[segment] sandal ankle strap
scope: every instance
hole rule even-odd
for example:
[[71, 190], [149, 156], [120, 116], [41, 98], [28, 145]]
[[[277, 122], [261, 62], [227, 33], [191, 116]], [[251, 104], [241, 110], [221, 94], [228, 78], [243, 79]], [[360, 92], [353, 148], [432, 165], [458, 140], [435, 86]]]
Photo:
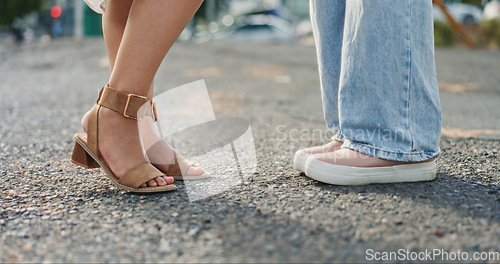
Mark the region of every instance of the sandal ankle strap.
[[[126, 93], [112, 88], [108, 85], [104, 86], [100, 92], [99, 97], [96, 103], [101, 106], [112, 110], [123, 115], [125, 117], [133, 119], [137, 119], [143, 116], [138, 116], [139, 109], [146, 103], [151, 103], [151, 115], [155, 121], [157, 120], [156, 105], [154, 101], [144, 96], [133, 94]], [[145, 114], [149, 116], [149, 113]]]

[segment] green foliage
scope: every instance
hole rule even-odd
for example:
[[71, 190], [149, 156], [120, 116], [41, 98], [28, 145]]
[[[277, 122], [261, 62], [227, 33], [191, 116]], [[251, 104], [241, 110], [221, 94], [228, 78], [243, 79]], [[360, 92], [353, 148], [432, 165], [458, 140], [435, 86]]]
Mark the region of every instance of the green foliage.
[[443, 0], [444, 3], [462, 3], [475, 5], [479, 7], [482, 6], [482, 1], [484, 0]]
[[15, 17], [21, 17], [33, 11], [41, 11], [47, 1], [39, 0], [0, 0], [0, 25], [10, 25]]
[[480, 31], [481, 33], [480, 40], [483, 45], [490, 45], [492, 44], [498, 46], [496, 47], [500, 47], [500, 19], [490, 19], [492, 20], [483, 21], [480, 26]]
[[434, 30], [435, 46], [440, 47], [449, 47], [454, 45], [455, 41], [454, 32], [452, 28], [448, 23], [439, 21], [435, 21], [434, 24]]
[[482, 1], [480, 0], [462, 0], [462, 4], [463, 3], [475, 5], [480, 7], [482, 3]]
[[[474, 39], [478, 41], [478, 44], [482, 47], [494, 49], [500, 49], [500, 19], [493, 19], [491, 20], [483, 21], [480, 25], [472, 27], [466, 27], [466, 30], [470, 36]], [[434, 24], [435, 47], [450, 47], [455, 45], [459, 39], [456, 34], [448, 23], [439, 21], [435, 21]]]

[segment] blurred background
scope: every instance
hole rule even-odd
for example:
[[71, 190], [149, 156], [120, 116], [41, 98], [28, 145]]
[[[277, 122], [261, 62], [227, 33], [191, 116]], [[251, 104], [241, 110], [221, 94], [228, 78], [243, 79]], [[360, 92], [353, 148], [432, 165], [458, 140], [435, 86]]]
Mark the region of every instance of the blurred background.
[[[317, 59], [312, 36], [308, 0], [207, 0], [170, 51], [155, 77], [155, 93], [160, 95], [176, 87], [201, 79], [205, 80], [216, 119], [229, 116], [246, 119], [251, 126], [257, 158], [258, 172], [239, 186], [216, 197], [190, 204], [185, 190], [163, 195], [129, 195], [120, 193], [97, 171], [89, 172], [71, 164], [69, 160], [74, 144], [73, 133], [81, 130], [81, 117], [93, 106], [100, 88], [109, 81], [110, 67], [101, 32], [101, 16], [93, 11], [81, 0], [0, 0], [0, 263], [173, 262], [255, 262], [259, 263], [344, 262], [364, 263], [367, 248], [374, 248], [380, 252], [393, 252], [403, 246], [417, 253], [433, 248], [451, 252], [500, 252], [499, 236], [500, 224], [500, 107], [500, 0], [437, 1], [434, 8], [437, 76], [443, 116], [441, 146], [442, 153], [438, 161], [438, 178], [432, 183], [349, 187], [329, 186], [308, 180], [291, 167], [296, 149], [323, 144], [331, 139], [332, 132], [326, 129], [323, 115]], [[199, 99], [193, 97], [185, 104], [199, 110]], [[199, 136], [207, 141], [205, 130]]]
[[[290, 43], [313, 44], [311, 26], [309, 19], [309, 0], [206, 0], [179, 39], [184, 41], [191, 40], [198, 42], [209, 41], [228, 41]], [[81, 0], [0, 0], [0, 45], [19, 45], [37, 42], [49, 42], [62, 38], [73, 38], [78, 39], [102, 36], [100, 15], [94, 12]], [[467, 36], [474, 41], [476, 46], [494, 50], [498, 50], [500, 43], [500, 0], [443, 0], [444, 5], [453, 19], [460, 25]], [[436, 45], [448, 47], [462, 44], [463, 35], [457, 33], [457, 29], [450, 24], [440, 8], [435, 5], [433, 13], [435, 21], [435, 35]]]

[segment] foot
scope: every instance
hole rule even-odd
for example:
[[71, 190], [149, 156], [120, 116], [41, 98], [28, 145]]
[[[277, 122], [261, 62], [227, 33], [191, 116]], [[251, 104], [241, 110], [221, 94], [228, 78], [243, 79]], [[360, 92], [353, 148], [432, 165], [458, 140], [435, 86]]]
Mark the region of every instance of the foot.
[[364, 154], [348, 148], [342, 148], [334, 152], [326, 153], [316, 153], [314, 156], [315, 159], [328, 163], [338, 165], [344, 166], [363, 167], [380, 167], [400, 165], [419, 163], [417, 162], [405, 162], [388, 160], [382, 159]]
[[436, 175], [436, 166], [434, 158], [419, 162], [406, 162], [386, 160], [367, 155], [348, 148], [342, 148], [333, 152], [314, 154], [309, 157], [306, 163], [306, 175], [319, 181], [332, 184], [345, 185], [357, 185], [373, 183], [384, 183], [405, 182], [426, 181], [433, 180]]
[[[176, 175], [169, 175], [168, 172], [171, 166], [175, 165], [175, 149], [165, 142], [155, 128], [155, 126], [153, 118], [149, 116], [145, 116], [141, 121], [140, 126], [141, 131], [141, 135], [146, 152], [149, 160], [156, 168], [170, 176], [178, 176]], [[186, 176], [194, 176], [203, 174], [204, 170], [200, 167], [194, 164], [186, 171]]]
[[[147, 150], [148, 161], [158, 169], [167, 174], [169, 169], [175, 162], [174, 157], [175, 153], [175, 149], [170, 146], [167, 142], [165, 142], [157, 132], [153, 119], [149, 116], [145, 116], [140, 122], [141, 135], [145, 149]], [[174, 180], [173, 177], [158, 177], [158, 178], [149, 181], [145, 184], [140, 187], [148, 187], [163, 186], [167, 184], [171, 184]], [[192, 165], [187, 171], [187, 175], [192, 176], [200, 175], [204, 173], [204, 170], [200, 167], [196, 165]], [[82, 119], [82, 126], [86, 132], [88, 121], [89, 110]], [[137, 131], [138, 126], [136, 120], [129, 119], [134, 122], [134, 131]], [[142, 161], [145, 158], [141, 155]], [[110, 110], [108, 109], [103, 109], [100, 111], [106, 110]], [[142, 147], [140, 152], [142, 155]], [[118, 116], [124, 117], [123, 116], [118, 114]], [[101, 137], [101, 131], [99, 131], [100, 135]], [[155, 146], [154, 149], [150, 147]], [[100, 145], [100, 149], [103, 147]]]
[[324, 145], [301, 149], [301, 150], [297, 151], [294, 157], [294, 168], [295, 168], [300, 171], [305, 172], [305, 164], [308, 158], [313, 154], [324, 153], [328, 153], [333, 152], [341, 148], [343, 142], [335, 140], [332, 141]]
[[[99, 115], [98, 133], [99, 135], [98, 142], [99, 150], [104, 159], [111, 170], [116, 177], [120, 178], [131, 169], [140, 164], [146, 162], [139, 139], [139, 133], [137, 121], [133, 119], [126, 118], [112, 110], [105, 108], [101, 108]], [[163, 186], [174, 183], [173, 177], [162, 176], [151, 180], [141, 185], [140, 188], [149, 187]], [[87, 132], [89, 112], [82, 118], [82, 126]]]

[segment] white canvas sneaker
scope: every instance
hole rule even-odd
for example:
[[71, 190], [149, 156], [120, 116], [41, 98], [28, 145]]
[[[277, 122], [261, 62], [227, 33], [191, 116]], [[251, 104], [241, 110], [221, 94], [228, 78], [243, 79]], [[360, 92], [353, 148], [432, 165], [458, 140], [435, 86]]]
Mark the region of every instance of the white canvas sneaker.
[[296, 152], [294, 158], [294, 168], [300, 171], [305, 172], [305, 165], [307, 160], [311, 155], [321, 153], [329, 153], [337, 150], [340, 149], [343, 143], [343, 142], [338, 141], [334, 140], [324, 145], [301, 149]]
[[437, 170], [436, 163], [434, 158], [421, 162], [404, 162], [385, 160], [374, 157], [346, 148], [341, 149], [333, 152], [321, 154], [310, 154], [305, 165], [305, 172], [307, 176], [318, 181], [330, 184], [341, 185], [362, 185], [374, 183], [418, 182], [419, 181], [430, 181], [435, 179]]

